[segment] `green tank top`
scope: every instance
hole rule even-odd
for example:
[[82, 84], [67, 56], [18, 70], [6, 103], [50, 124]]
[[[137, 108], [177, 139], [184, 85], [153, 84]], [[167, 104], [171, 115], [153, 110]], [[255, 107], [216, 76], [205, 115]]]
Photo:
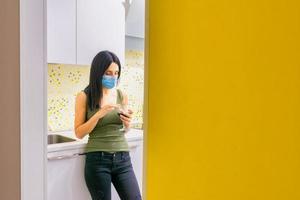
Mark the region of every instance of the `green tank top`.
[[[129, 151], [129, 147], [127, 141], [125, 137], [125, 132], [120, 130], [123, 126], [123, 123], [119, 117], [117, 110], [112, 110], [103, 117], [98, 121], [95, 127], [89, 134], [88, 142], [85, 148], [85, 152], [104, 151], [110, 152], [125, 151]], [[89, 106], [87, 106], [86, 109], [87, 110], [86, 115], [86, 121], [90, 119], [100, 108], [98, 108], [93, 111], [90, 110]], [[119, 89], [117, 89], [117, 104], [121, 104], [123, 97]]]

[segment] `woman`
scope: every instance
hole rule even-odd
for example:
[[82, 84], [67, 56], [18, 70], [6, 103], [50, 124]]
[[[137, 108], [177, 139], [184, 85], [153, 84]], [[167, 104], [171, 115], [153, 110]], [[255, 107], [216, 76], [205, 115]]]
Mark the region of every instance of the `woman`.
[[[74, 128], [76, 136], [80, 139], [89, 134], [88, 142], [85, 151], [86, 156], [85, 169], [85, 178], [86, 184], [93, 200], [111, 200], [111, 182], [112, 182], [121, 199], [124, 200], [140, 200], [141, 196], [137, 180], [132, 165], [127, 141], [124, 135], [126, 131], [130, 128], [130, 124], [132, 117], [132, 110], [128, 109], [127, 113], [118, 114], [118, 104], [128, 104], [128, 100], [127, 95], [120, 90], [115, 88], [119, 83], [121, 72], [121, 66], [118, 57], [113, 53], [109, 51], [100, 51], [94, 58], [91, 66], [89, 84], [86, 88], [77, 94], [75, 106], [75, 115]], [[121, 129], [125, 125], [125, 131]]]

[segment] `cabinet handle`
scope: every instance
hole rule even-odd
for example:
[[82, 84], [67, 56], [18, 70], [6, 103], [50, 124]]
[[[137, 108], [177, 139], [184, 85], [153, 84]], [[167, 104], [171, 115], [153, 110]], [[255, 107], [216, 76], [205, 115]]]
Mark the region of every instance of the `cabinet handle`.
[[74, 158], [80, 155], [78, 154], [73, 154], [71, 155], [64, 155], [60, 156], [48, 157], [48, 160], [58, 160], [65, 159]]

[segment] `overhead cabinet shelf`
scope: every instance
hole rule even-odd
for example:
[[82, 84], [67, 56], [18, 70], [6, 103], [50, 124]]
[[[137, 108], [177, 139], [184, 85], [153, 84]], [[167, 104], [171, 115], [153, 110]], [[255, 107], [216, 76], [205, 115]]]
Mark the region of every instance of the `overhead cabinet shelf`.
[[90, 65], [94, 56], [101, 50], [109, 50], [116, 53], [122, 63], [124, 63], [125, 53], [125, 9], [121, 0], [48, 0], [47, 3], [47, 37], [48, 63], [58, 63], [73, 64]]

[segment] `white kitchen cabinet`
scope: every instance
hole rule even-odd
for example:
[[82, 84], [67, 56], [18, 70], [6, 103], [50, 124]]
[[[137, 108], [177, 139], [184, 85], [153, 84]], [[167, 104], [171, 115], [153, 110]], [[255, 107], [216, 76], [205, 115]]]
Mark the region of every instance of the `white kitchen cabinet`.
[[54, 63], [77, 64], [90, 65], [95, 55], [102, 50], [108, 50], [114, 52], [119, 58], [122, 66], [125, 62], [125, 9], [121, 0], [47, 0], [47, 59], [48, 63]]
[[[84, 175], [85, 155], [81, 155], [84, 151], [85, 142], [80, 142], [76, 141], [68, 144], [55, 144], [48, 146], [48, 150], [47, 179], [47, 200], [91, 200], [90, 194], [86, 186]], [[133, 129], [131, 133], [126, 133], [131, 135], [130, 137], [128, 134], [128, 143], [130, 150], [130, 154], [132, 163], [138, 182], [142, 194], [142, 184], [143, 162], [143, 138], [141, 133], [132, 133], [135, 131]], [[112, 183], [111, 182], [112, 196], [112, 200], [120, 200], [117, 192]]]
[[122, 0], [77, 0], [77, 64], [91, 64], [93, 58], [99, 51], [104, 50], [109, 50], [115, 53], [119, 57], [121, 64], [124, 64], [125, 56], [125, 9], [122, 3]]
[[48, 153], [47, 176], [48, 181], [47, 182], [47, 200], [80, 200], [87, 199], [85, 200], [91, 199], [90, 195], [85, 183], [84, 174], [85, 155], [78, 155], [79, 150], [70, 150], [66, 151], [59, 151], [51, 153]]
[[132, 2], [129, 9], [126, 21], [126, 35], [134, 37], [143, 38], [144, 38], [145, 26], [145, 0], [132, 0]]
[[130, 149], [131, 159], [132, 157], [132, 163], [139, 186], [141, 194], [142, 192], [142, 184], [143, 178], [142, 180], [143, 174], [143, 140], [137, 140], [139, 141], [135, 141], [135, 142]]
[[76, 0], [47, 0], [47, 63], [57, 63], [76, 64]]

